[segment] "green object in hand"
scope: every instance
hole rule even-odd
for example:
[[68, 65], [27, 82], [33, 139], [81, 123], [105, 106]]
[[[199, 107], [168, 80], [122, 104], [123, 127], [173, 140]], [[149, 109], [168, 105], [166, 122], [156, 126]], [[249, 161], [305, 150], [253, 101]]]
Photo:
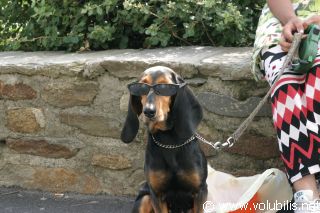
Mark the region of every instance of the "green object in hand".
[[311, 68], [318, 52], [318, 43], [320, 39], [320, 28], [318, 25], [312, 24], [305, 30], [305, 34], [307, 34], [307, 38], [303, 39], [301, 42], [298, 55], [299, 55], [299, 59], [294, 59], [292, 63], [292, 67], [291, 69], [299, 73], [307, 73]]

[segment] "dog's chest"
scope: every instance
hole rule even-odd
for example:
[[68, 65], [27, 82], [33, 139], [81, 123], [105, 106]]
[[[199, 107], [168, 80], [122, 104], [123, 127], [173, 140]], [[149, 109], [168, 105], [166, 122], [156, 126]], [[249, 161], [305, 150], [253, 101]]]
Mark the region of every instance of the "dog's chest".
[[170, 190], [187, 191], [197, 191], [199, 188], [201, 184], [201, 178], [200, 173], [194, 170], [180, 170], [176, 172], [172, 172], [163, 170], [152, 170], [147, 172], [147, 175], [148, 181], [152, 188], [156, 193], [159, 193]]
[[189, 147], [188, 149], [168, 150], [159, 149], [157, 146], [151, 146], [150, 143], [146, 153], [145, 170], [147, 179], [153, 190], [157, 193], [163, 193], [167, 191], [176, 191], [193, 192], [197, 192], [199, 189], [203, 180], [204, 173], [202, 169], [201, 161], [201, 157], [199, 154], [200, 150], [195, 150], [195, 148]]

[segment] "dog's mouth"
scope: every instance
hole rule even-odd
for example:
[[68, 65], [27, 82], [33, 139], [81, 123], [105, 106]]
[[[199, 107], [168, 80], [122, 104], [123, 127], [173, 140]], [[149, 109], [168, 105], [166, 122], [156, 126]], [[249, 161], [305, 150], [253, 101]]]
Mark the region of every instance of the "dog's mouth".
[[157, 117], [153, 117], [151, 118], [144, 116], [143, 115], [143, 120], [146, 124], [150, 122], [155, 122], [159, 121]]
[[156, 113], [154, 117], [149, 117], [143, 114], [142, 115], [142, 119], [145, 124], [147, 124], [153, 122], [164, 122], [167, 118], [167, 116], [163, 113]]
[[152, 127], [158, 123], [161, 123], [165, 121], [163, 120], [161, 120], [156, 117], [150, 118], [149, 118], [145, 116], [143, 116], [143, 120], [142, 118], [144, 124], [148, 127]]
[[150, 132], [154, 133], [155, 132], [158, 130], [160, 130], [164, 131], [169, 129], [167, 123], [167, 116], [161, 115], [163, 116], [156, 115], [155, 117], [149, 118], [143, 115], [142, 118], [143, 121], [146, 126]]

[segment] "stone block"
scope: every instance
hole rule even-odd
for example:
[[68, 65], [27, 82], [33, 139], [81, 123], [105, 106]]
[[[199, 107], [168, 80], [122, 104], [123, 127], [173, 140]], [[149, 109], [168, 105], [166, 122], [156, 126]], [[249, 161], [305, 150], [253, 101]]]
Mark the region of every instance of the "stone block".
[[80, 149], [71, 149], [65, 146], [58, 144], [53, 144], [48, 141], [44, 139], [32, 139], [24, 138], [26, 139], [21, 138], [23, 139], [7, 139], [6, 142], [7, 146], [11, 149], [19, 153], [23, 154], [27, 154], [45, 157], [48, 158], [63, 158], [67, 159], [72, 157], [76, 155], [79, 150]]
[[[209, 128], [213, 130], [218, 131], [226, 135], [227, 133], [227, 136], [237, 129], [241, 124], [247, 117], [243, 118], [230, 117], [219, 115], [205, 111], [204, 110], [204, 115], [203, 119], [206, 124]], [[273, 121], [271, 117], [257, 117], [253, 119], [253, 120], [245, 131], [246, 133], [248, 132], [252, 132], [258, 135], [269, 137], [274, 137], [276, 133], [273, 125]]]
[[128, 105], [130, 97], [129, 93], [127, 93], [123, 95], [120, 99], [120, 110], [123, 112], [127, 112], [128, 108]]
[[198, 87], [206, 83], [207, 83], [207, 79], [201, 78], [193, 78], [191, 79], [186, 79], [187, 84], [194, 87]]
[[201, 66], [198, 66], [199, 71], [202, 75], [215, 77], [219, 77], [223, 80], [243, 80], [254, 79], [250, 71], [250, 65], [252, 50], [252, 48], [234, 48], [230, 47], [228, 48], [222, 48], [218, 49], [216, 54], [207, 57], [201, 60]]
[[219, 78], [213, 78], [209, 77], [206, 83], [201, 88], [201, 92], [205, 91], [206, 92], [211, 92], [234, 98], [238, 100], [245, 100], [251, 97], [260, 97], [266, 94], [269, 88], [268, 84], [265, 82], [259, 81], [261, 82], [257, 82], [254, 80], [228, 81], [222, 80]]
[[[249, 116], [250, 114], [255, 108], [258, 104], [260, 102], [261, 98], [257, 97], [251, 97], [244, 101], [239, 101], [228, 96], [207, 92], [202, 92], [197, 96], [202, 106], [208, 111], [219, 115], [231, 117], [240, 117], [240, 118]], [[258, 116], [271, 116], [271, 108], [270, 104], [266, 103], [262, 108], [257, 115]]]
[[80, 193], [89, 194], [95, 194], [100, 193], [104, 190], [102, 190], [102, 185], [98, 178], [96, 176], [90, 175], [83, 175], [82, 180], [80, 182]]
[[122, 155], [114, 155], [116, 154], [109, 155], [95, 154], [92, 158], [91, 163], [92, 165], [114, 170], [120, 170], [127, 169], [132, 167], [131, 162], [129, 159]]
[[230, 153], [243, 155], [252, 157], [256, 159], [268, 159], [275, 158], [280, 156], [280, 151], [279, 153], [277, 138], [273, 138], [262, 136], [258, 136], [249, 134], [245, 134], [241, 136], [241, 138], [234, 145], [234, 146], [228, 149], [225, 150]]
[[6, 116], [7, 120], [6, 127], [12, 131], [16, 132], [25, 133], [36, 133], [38, 132], [45, 127], [45, 118], [41, 109], [35, 108], [14, 108], [6, 111]]
[[53, 83], [46, 86], [43, 90], [41, 96], [43, 100], [54, 106], [65, 108], [69, 107], [78, 106], [90, 105], [98, 92], [98, 84], [94, 82], [80, 82], [76, 83], [62, 82]]
[[7, 84], [4, 82], [0, 80], [0, 99], [4, 99], [13, 100], [15, 101], [18, 100], [33, 99], [37, 97], [37, 92], [30, 86], [23, 83]]
[[177, 73], [184, 78], [192, 78], [192, 77], [197, 75], [198, 74], [198, 70], [195, 66], [195, 65], [189, 62], [182, 63], [178, 62], [174, 62], [173, 61], [169, 62], [159, 62], [151, 65], [154, 66], [158, 66], [156, 65], [164, 66], [168, 67], [175, 71]]
[[30, 188], [42, 189], [42, 190], [54, 192], [61, 192], [74, 191], [86, 194], [94, 194], [102, 191], [101, 188], [101, 184], [99, 180], [95, 176], [88, 174], [79, 172], [72, 169], [62, 168], [35, 168], [32, 176], [26, 185]]
[[104, 73], [105, 73], [105, 69], [101, 66], [99, 61], [94, 61], [90, 62], [87, 62], [84, 66], [83, 76], [90, 79], [94, 79], [100, 76]]
[[136, 78], [140, 76], [143, 71], [149, 67], [150, 67], [150, 64], [143, 61], [133, 61], [117, 60], [110, 59], [112, 60], [106, 60], [102, 62], [101, 61], [101, 66], [111, 74], [119, 78]]
[[85, 114], [67, 113], [60, 113], [59, 117], [61, 122], [70, 126], [78, 128], [82, 133], [94, 136], [101, 136], [108, 137], [119, 138], [120, 134], [121, 126], [119, 121], [118, 120], [110, 119], [107, 118], [102, 116], [98, 116]]

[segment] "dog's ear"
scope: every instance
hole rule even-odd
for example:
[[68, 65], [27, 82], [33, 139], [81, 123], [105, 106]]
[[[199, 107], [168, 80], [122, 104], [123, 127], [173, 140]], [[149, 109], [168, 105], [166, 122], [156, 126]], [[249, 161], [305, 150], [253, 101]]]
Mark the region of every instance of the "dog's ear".
[[138, 116], [141, 114], [142, 110], [141, 98], [137, 96], [130, 95], [130, 99], [129, 100], [127, 116], [125, 122], [124, 126], [121, 133], [121, 140], [126, 143], [130, 143], [136, 136], [139, 128], [139, 121]]
[[177, 135], [181, 138], [185, 139], [190, 138], [192, 134], [196, 131], [197, 127], [202, 120], [203, 114], [202, 108], [200, 104], [191, 90], [186, 86], [182, 87], [184, 88], [180, 88], [174, 100], [174, 102], [171, 115], [173, 116], [172, 119], [174, 127], [173, 127]]

